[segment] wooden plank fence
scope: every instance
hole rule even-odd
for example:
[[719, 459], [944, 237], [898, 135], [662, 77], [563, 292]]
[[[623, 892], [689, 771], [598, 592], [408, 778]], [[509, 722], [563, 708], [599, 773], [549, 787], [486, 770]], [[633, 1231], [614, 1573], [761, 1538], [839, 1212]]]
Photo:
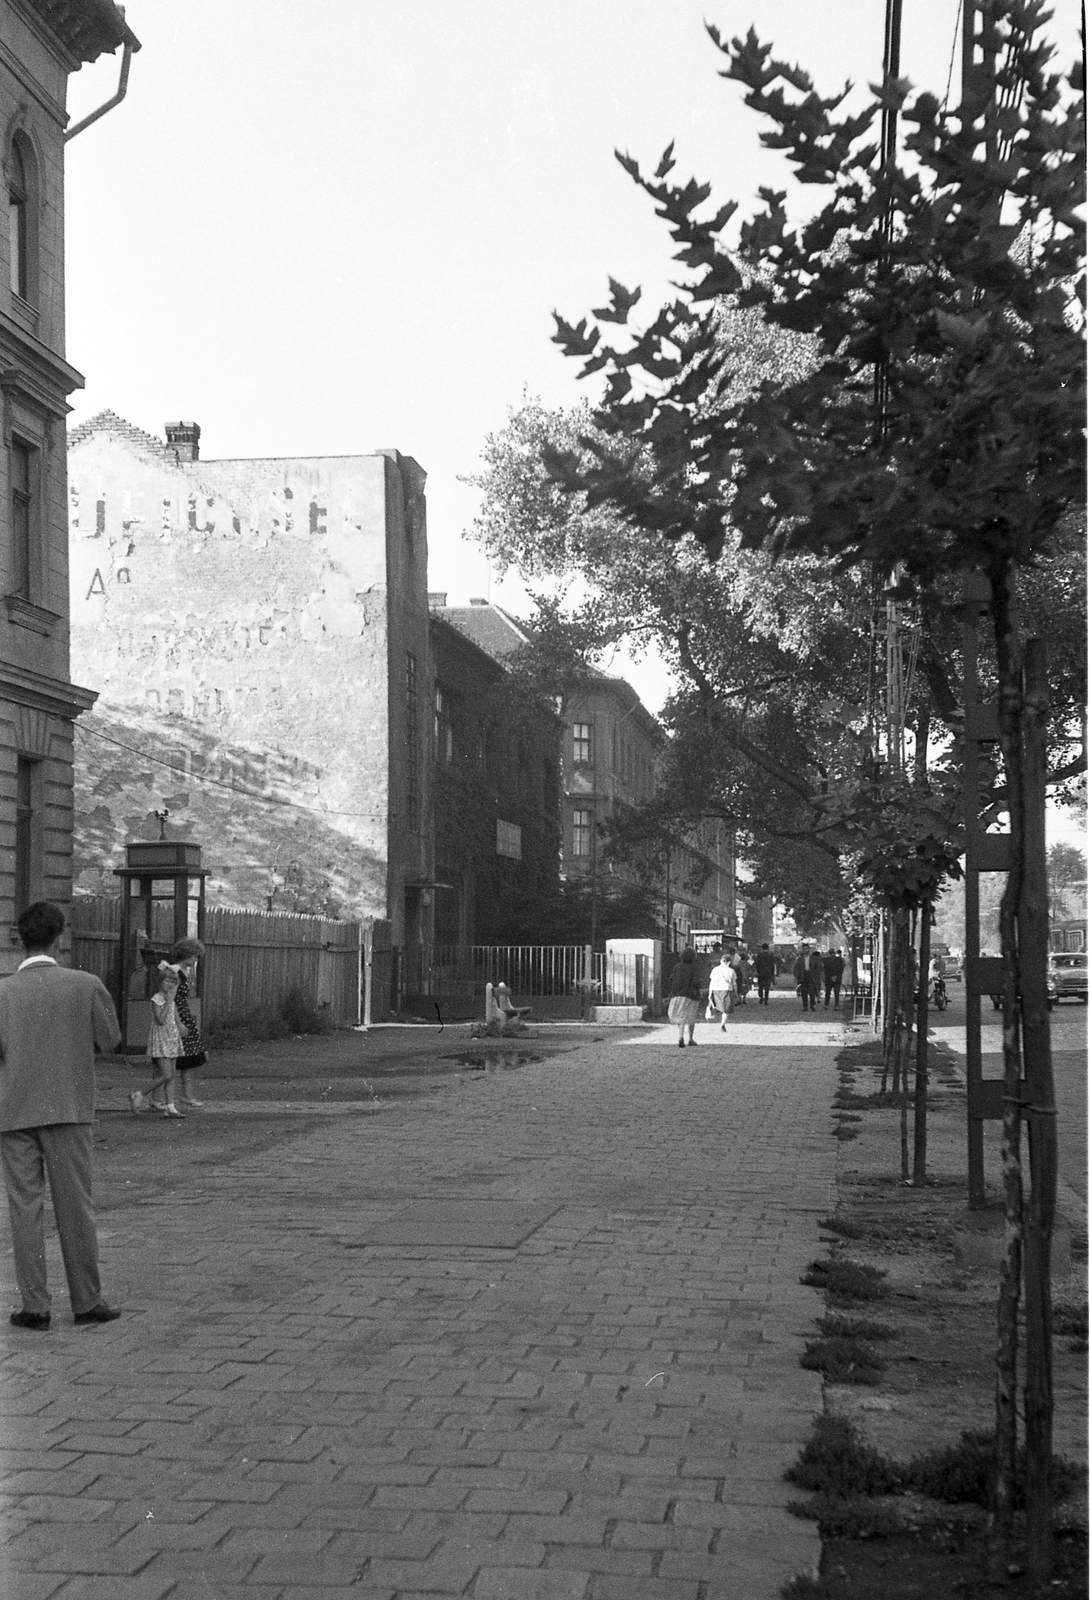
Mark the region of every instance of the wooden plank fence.
[[[203, 1024], [225, 1024], [263, 1005], [277, 1010], [285, 994], [294, 987], [336, 1026], [351, 1026], [360, 1020], [361, 925], [305, 915], [212, 907], [207, 910], [204, 942], [207, 952], [201, 979]], [[97, 974], [117, 998], [121, 898], [76, 896], [71, 904], [72, 965]]]

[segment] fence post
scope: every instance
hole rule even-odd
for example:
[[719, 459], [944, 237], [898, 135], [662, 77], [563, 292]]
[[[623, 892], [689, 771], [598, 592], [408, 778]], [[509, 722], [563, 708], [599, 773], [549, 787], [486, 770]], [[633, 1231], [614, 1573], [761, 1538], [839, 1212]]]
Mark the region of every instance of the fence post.
[[361, 929], [361, 953], [363, 969], [363, 1007], [362, 1024], [365, 1030], [370, 1030], [372, 1019], [373, 970], [374, 937], [373, 919]]

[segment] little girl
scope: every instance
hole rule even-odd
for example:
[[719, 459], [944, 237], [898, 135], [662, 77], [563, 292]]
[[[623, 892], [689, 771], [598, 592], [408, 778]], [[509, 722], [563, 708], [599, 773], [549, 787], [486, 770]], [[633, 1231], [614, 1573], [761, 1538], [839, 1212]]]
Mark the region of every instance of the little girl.
[[176, 1061], [182, 1051], [181, 1029], [175, 1002], [179, 987], [180, 975], [176, 967], [160, 961], [160, 987], [151, 999], [152, 1017], [147, 1044], [147, 1054], [155, 1060], [157, 1074], [146, 1092], [134, 1091], [130, 1096], [130, 1105], [133, 1112], [160, 1106], [154, 1097], [157, 1089], [163, 1089], [163, 1110], [166, 1117], [181, 1119], [183, 1115], [174, 1104]]

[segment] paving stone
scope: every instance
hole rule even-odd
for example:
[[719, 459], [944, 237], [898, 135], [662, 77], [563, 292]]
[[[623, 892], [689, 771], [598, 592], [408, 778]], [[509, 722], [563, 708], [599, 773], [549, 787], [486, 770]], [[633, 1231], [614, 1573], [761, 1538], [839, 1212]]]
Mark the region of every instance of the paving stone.
[[[289, 1585], [279, 1593], [278, 1600], [336, 1600], [342, 1596], [347, 1600], [414, 1600], [404, 1590], [399, 1594], [388, 1587], [375, 1588], [364, 1581], [357, 1581], [345, 1586]], [[261, 1592], [248, 1585], [245, 1592], [241, 1591], [236, 1600], [260, 1600]], [[215, 1600], [232, 1600], [231, 1596], [218, 1593]], [[207, 1594], [191, 1596], [191, 1600], [207, 1600]], [[178, 1600], [187, 1600], [180, 1590]]]
[[93, 1498], [86, 1496], [71, 1498], [66, 1496], [29, 1494], [19, 1498], [19, 1509], [34, 1519], [45, 1524], [82, 1523], [92, 1522], [115, 1511], [116, 1501], [111, 1498]]
[[[113, 1574], [107, 1575], [84, 1575], [71, 1577], [63, 1586], [63, 1600], [165, 1600], [168, 1595], [174, 1600], [177, 1582], [176, 1578], [143, 1573], [134, 1577]], [[223, 1600], [218, 1594], [215, 1600]]]
[[482, 1570], [475, 1585], [475, 1600], [585, 1600], [591, 1579], [590, 1572], [566, 1572], [551, 1570], [520, 1569], [512, 1567], [489, 1567]]
[[481, 1564], [478, 1552], [472, 1550], [457, 1552], [441, 1550], [436, 1556], [420, 1561], [409, 1561], [378, 1558], [366, 1567], [366, 1581], [380, 1587], [388, 1585], [399, 1591], [461, 1594], [473, 1579]]
[[60, 1587], [68, 1581], [65, 1575], [25, 1572], [14, 1573], [9, 1571], [2, 1554], [0, 1554], [0, 1593], [5, 1593], [15, 1600], [37, 1600], [49, 1600], [59, 1593]]

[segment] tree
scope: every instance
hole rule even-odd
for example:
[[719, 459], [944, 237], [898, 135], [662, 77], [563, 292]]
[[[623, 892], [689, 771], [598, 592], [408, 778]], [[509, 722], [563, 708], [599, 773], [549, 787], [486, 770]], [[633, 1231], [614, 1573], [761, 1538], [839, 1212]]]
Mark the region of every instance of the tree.
[[1049, 849], [1047, 861], [1049, 896], [1052, 920], [1063, 920], [1072, 914], [1068, 909], [1068, 901], [1072, 890], [1082, 890], [1083, 914], [1085, 914], [1085, 894], [1087, 879], [1087, 866], [1085, 852], [1066, 843], [1057, 843]]
[[515, 566], [533, 591], [537, 609], [531, 671], [548, 664], [561, 686], [579, 658], [599, 660], [619, 641], [653, 647], [674, 672], [680, 686], [663, 713], [670, 737], [659, 798], [614, 823], [608, 845], [615, 858], [630, 860], [653, 839], [685, 832], [699, 817], [720, 817], [734, 829], [763, 890], [776, 895], [807, 925], [839, 911], [847, 894], [839, 869], [840, 849], [820, 800], [830, 787], [854, 771], [866, 748], [858, 733], [868, 714], [870, 587], [849, 572], [818, 587], [814, 576], [828, 576], [811, 556], [780, 564], [728, 542], [711, 568], [700, 549], [670, 546], [656, 532], [634, 539], [626, 521], [608, 507], [588, 508], [585, 496], [567, 491], [549, 476], [544, 459], [552, 450], [580, 451], [580, 438], [594, 429], [588, 409], [552, 413], [528, 400], [483, 447], [484, 471], [470, 480], [483, 490], [482, 509], [473, 530], [498, 566]]

